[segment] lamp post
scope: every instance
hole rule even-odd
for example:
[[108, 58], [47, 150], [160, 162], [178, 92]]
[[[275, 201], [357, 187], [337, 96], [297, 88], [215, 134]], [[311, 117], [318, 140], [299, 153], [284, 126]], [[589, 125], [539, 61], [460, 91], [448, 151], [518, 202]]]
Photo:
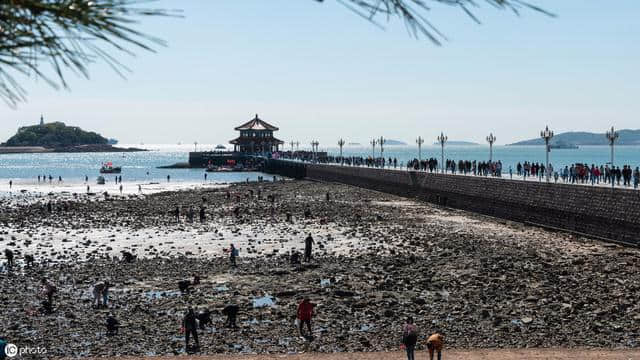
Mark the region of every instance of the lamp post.
[[444, 153], [444, 145], [448, 139], [448, 137], [441, 132], [441, 135], [438, 136], [437, 139], [441, 146], [441, 167], [442, 173], [445, 173]]
[[295, 142], [292, 140], [290, 143], [291, 147], [291, 151], [292, 153], [294, 152], [294, 148]]
[[374, 160], [375, 158], [375, 147], [377, 143], [377, 140], [376, 139], [372, 139], [370, 142], [370, 143], [372, 146], [372, 156]]
[[197, 146], [198, 142], [196, 140], [194, 143], [194, 152], [197, 152]]
[[417, 146], [418, 144], [419, 159], [418, 159], [420, 164], [421, 162], [421, 147], [425, 140], [419, 136], [418, 137], [416, 140]]
[[610, 131], [607, 131], [605, 135], [609, 141], [611, 149], [611, 163], [610, 178], [612, 187], [613, 190], [614, 186], [614, 183], [613, 178], [614, 178], [611, 174], [613, 174], [614, 162], [614, 146], [615, 142], [619, 136], [619, 132], [615, 131], [613, 126], [612, 126]]
[[491, 132], [490, 134], [486, 139], [490, 146], [490, 155], [489, 162], [492, 163], [492, 148], [493, 144], [496, 140], [496, 138]]
[[314, 162], [317, 162], [317, 150], [319, 143], [317, 140], [311, 142], [313, 154], [313, 158]]
[[549, 143], [551, 139], [554, 135], [553, 131], [549, 131], [548, 126], [546, 126], [545, 130], [541, 131], [540, 136], [545, 140], [546, 154], [546, 165], [545, 169], [546, 181], [549, 182], [549, 156], [550, 150]]
[[297, 141], [295, 142], [296, 148], [296, 152], [299, 151], [299, 143], [300, 145], [299, 141]]
[[341, 137], [338, 142], [339, 148], [340, 146], [340, 155], [341, 163], [344, 164], [343, 153], [343, 146], [344, 146], [346, 142]]

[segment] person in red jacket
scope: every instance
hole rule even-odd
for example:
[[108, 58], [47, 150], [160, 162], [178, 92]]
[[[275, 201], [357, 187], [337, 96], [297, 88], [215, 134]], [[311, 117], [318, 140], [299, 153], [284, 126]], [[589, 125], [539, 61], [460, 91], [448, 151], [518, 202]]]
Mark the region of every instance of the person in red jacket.
[[315, 306], [315, 304], [311, 303], [309, 298], [305, 298], [299, 305], [297, 311], [297, 317], [299, 321], [299, 329], [300, 335], [304, 337], [303, 326], [306, 322], [310, 337], [312, 334], [311, 321], [313, 314], [313, 309]]

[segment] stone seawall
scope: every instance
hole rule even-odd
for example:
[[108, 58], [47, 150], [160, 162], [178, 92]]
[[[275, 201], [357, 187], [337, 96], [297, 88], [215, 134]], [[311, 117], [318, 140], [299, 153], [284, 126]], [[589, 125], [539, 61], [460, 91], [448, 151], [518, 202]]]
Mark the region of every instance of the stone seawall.
[[285, 161], [269, 160], [266, 171], [285, 176], [343, 183], [430, 202], [446, 206], [475, 212], [500, 218], [570, 231], [604, 239], [622, 242], [637, 246], [640, 241], [640, 191], [599, 187], [569, 185], [539, 182], [526, 182], [506, 179], [388, 170], [368, 168], [293, 163]]

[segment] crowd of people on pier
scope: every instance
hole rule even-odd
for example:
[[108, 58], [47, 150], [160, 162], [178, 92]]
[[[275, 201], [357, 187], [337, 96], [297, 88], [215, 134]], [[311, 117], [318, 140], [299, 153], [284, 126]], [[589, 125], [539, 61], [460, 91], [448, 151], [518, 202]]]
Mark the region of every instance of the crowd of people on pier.
[[577, 163], [557, 169], [551, 163], [547, 166], [543, 163], [528, 161], [518, 162], [514, 169], [511, 165], [505, 168], [501, 160], [493, 161], [461, 160], [445, 159], [445, 165], [443, 170], [438, 159], [434, 157], [423, 159], [415, 158], [404, 163], [396, 158], [389, 157], [335, 156], [327, 156], [313, 158], [312, 154], [295, 160], [325, 164], [335, 164], [347, 166], [356, 166], [376, 168], [401, 169], [430, 172], [445, 172], [451, 174], [502, 177], [508, 175], [512, 180], [514, 175], [524, 180], [535, 179], [541, 181], [548, 176], [551, 181], [572, 184], [611, 184], [615, 186], [632, 187], [637, 190], [640, 186], [640, 167], [633, 167], [627, 164], [620, 166], [599, 165], [582, 163]]

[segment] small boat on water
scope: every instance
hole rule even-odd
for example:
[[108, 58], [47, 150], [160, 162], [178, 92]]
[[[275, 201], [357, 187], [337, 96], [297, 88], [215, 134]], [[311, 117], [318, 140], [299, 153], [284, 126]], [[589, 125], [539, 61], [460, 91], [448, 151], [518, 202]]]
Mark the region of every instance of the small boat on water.
[[216, 150], [226, 150], [226, 146], [225, 146], [221, 144], [220, 144], [216, 146], [215, 149]]
[[97, 180], [97, 184], [102, 185], [106, 184], [105, 183], [105, 178], [102, 176], [98, 176]]
[[105, 174], [117, 173], [121, 173], [121, 167], [114, 167], [112, 163], [110, 162], [108, 162], [104, 164], [103, 163], [100, 169], [100, 173]]

